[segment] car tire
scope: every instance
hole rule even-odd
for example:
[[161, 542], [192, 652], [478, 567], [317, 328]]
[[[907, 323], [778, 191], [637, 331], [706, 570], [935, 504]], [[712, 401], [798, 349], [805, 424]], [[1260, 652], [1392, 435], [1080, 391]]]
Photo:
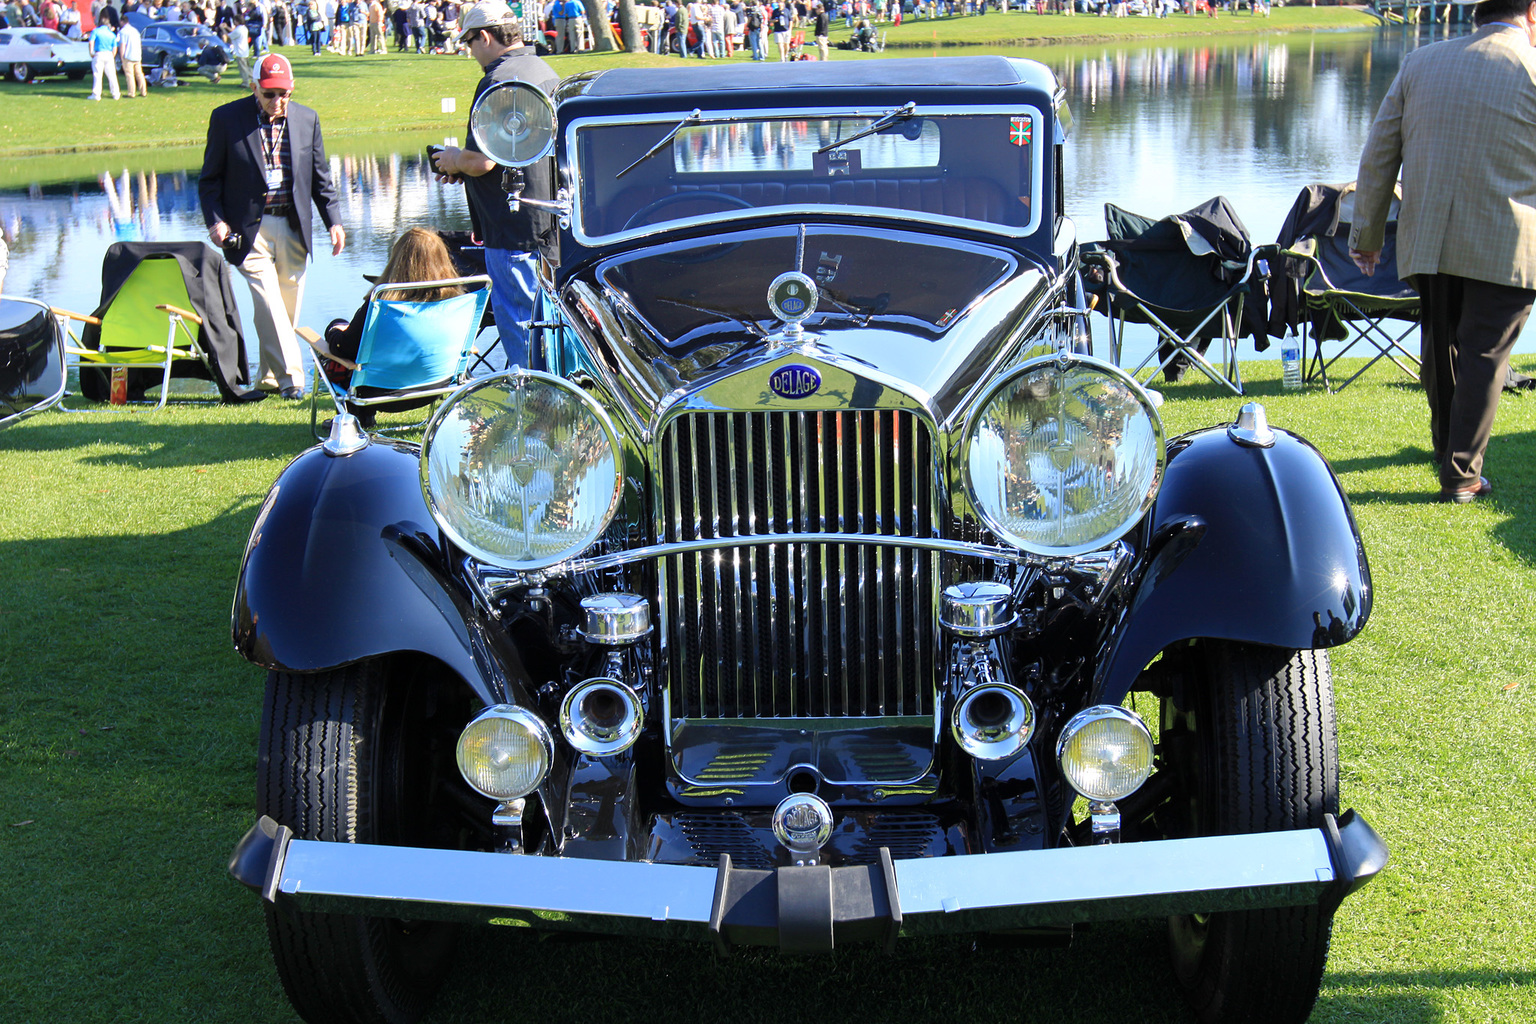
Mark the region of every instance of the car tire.
[[170, 73], [173, 69], [174, 62], [169, 52], [163, 52], [160, 56], [159, 64], [162, 74]]
[[87, 72], [83, 70], [67, 71], [67, 78], [72, 81], [81, 81], [86, 77]]
[[9, 75], [12, 80], [19, 83], [25, 83], [30, 81], [33, 76], [29, 65], [25, 63], [12, 63], [9, 70]]
[[[1163, 700], [1162, 749], [1178, 779], [1173, 819], [1183, 824], [1173, 832], [1191, 835], [1222, 835], [1321, 827], [1325, 814], [1337, 812], [1338, 775], [1336, 729], [1330, 667], [1326, 652], [1208, 641], [1187, 651], [1182, 696]], [[1332, 917], [1313, 905], [1170, 917], [1170, 949], [1176, 978], [1198, 1019], [1204, 1023], [1299, 1024], [1308, 1018], [1319, 991], [1331, 937]]]
[[[292, 829], [296, 839], [420, 846], [445, 846], [426, 819], [423, 780], [441, 777], [441, 749], [434, 750], [432, 723], [440, 706], [423, 683], [386, 670], [384, 662], [371, 661], [312, 675], [269, 672], [259, 748], [258, 810]], [[278, 973], [293, 1006], [306, 1021], [404, 1024], [418, 1019], [430, 1005], [453, 959], [457, 928], [448, 924], [296, 911], [266, 907], [267, 931]]]

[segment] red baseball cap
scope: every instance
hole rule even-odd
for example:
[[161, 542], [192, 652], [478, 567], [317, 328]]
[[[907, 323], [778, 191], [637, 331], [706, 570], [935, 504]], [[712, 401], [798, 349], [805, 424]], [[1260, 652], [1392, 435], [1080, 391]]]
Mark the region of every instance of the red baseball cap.
[[259, 62], [255, 78], [257, 85], [262, 88], [291, 89], [295, 86], [290, 61], [280, 54], [270, 53]]

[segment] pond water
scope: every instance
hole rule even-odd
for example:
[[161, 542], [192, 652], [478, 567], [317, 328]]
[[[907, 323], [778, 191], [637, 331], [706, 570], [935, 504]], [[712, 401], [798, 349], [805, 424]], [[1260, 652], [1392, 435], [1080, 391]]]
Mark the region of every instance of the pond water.
[[[1227, 195], [1257, 242], [1273, 241], [1299, 190], [1309, 183], [1350, 181], [1375, 111], [1407, 50], [1431, 39], [1394, 28], [1376, 31], [1146, 42], [1138, 44], [1024, 48], [1013, 52], [1048, 64], [1064, 84], [1076, 122], [1066, 150], [1067, 206], [1085, 241], [1104, 237], [1104, 202], [1156, 217], [1186, 210], [1217, 194]], [[103, 154], [95, 178], [0, 191], [0, 217], [13, 248], [5, 290], [85, 313], [99, 301], [101, 256], [112, 241], [205, 239], [196, 188], [200, 149], [188, 148], [182, 170], [164, 170], [168, 155], [147, 155]], [[464, 230], [470, 227], [461, 189], [433, 183], [422, 155], [423, 139], [401, 137], [393, 152], [335, 153], [330, 157], [350, 244], [339, 258], [322, 251], [310, 266], [302, 321], [316, 327], [353, 313], [367, 288], [363, 275], [381, 270], [392, 238], [412, 225]], [[252, 355], [256, 349], [248, 289], [237, 279], [234, 287]], [[1517, 351], [1536, 351], [1535, 327], [1523, 337]], [[1094, 318], [1100, 353], [1106, 351], [1105, 320]]]

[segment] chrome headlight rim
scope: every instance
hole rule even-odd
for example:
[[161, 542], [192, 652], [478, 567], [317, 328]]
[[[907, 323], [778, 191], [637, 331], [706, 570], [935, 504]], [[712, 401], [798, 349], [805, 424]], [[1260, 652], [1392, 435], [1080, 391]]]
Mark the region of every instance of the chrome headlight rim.
[[[498, 704], [485, 707], [464, 726], [455, 745], [455, 761], [461, 777], [475, 791], [491, 799], [504, 802], [521, 798], [538, 789], [547, 778], [554, 761], [554, 741], [548, 726], [537, 714], [519, 705]], [[542, 756], [534, 783], [516, 792], [501, 793], [491, 792], [476, 783], [464, 768], [464, 738], [477, 726], [490, 718], [514, 722], [523, 727], [537, 743]]]
[[[1152, 773], [1155, 748], [1149, 729], [1139, 715], [1119, 705], [1094, 705], [1081, 710], [1068, 721], [1059, 735], [1055, 749], [1057, 764], [1063, 777], [1075, 792], [1092, 802], [1114, 802], [1135, 793], [1144, 785]], [[1132, 731], [1145, 745], [1147, 752], [1147, 766], [1135, 783], [1116, 793], [1089, 793], [1080, 785], [1066, 765], [1065, 754], [1070, 741], [1092, 724], [1110, 720], [1117, 721], [1130, 727]]]
[[[423, 435], [418, 463], [419, 485], [432, 518], [452, 543], [481, 563], [515, 571], [540, 571], [574, 558], [589, 548], [611, 525], [623, 498], [625, 450], [622, 436], [609, 413], [595, 398], [569, 381], [544, 371], [516, 368], [472, 380], [449, 394], [430, 418]], [[596, 520], [597, 524], [582, 541], [569, 545], [554, 554], [535, 559], [519, 561], [488, 549], [466, 538], [446, 514], [432, 488], [430, 477], [430, 457], [433, 442], [443, 421], [464, 401], [478, 391], [524, 381], [541, 381], [573, 396], [596, 420], [602, 429], [615, 461], [614, 487], [605, 511]]]
[[[1152, 508], [1166, 472], [1166, 433], [1160, 415], [1142, 385], [1129, 373], [1110, 362], [1093, 356], [1062, 352], [1029, 359], [1004, 373], [980, 395], [965, 420], [956, 468], [961, 487], [972, 508], [989, 530], [1006, 543], [1032, 554], [1048, 557], [1073, 557], [1100, 550], [1118, 541], [1134, 530]], [[1021, 536], [1000, 521], [981, 499], [970, 469], [972, 449], [976, 440], [979, 421], [999, 394], [1023, 377], [1047, 365], [1057, 365], [1063, 372], [1084, 366], [1098, 371], [1130, 388], [1149, 418], [1155, 437], [1154, 450], [1157, 463], [1152, 485], [1139, 503], [1137, 511], [1113, 529], [1093, 540], [1071, 545], [1044, 545]]]

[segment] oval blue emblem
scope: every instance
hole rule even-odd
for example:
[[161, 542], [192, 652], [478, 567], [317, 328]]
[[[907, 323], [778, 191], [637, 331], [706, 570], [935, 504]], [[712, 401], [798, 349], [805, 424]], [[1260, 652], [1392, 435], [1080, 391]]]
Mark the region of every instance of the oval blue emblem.
[[809, 397], [817, 392], [822, 382], [820, 375], [815, 369], [804, 365], [790, 364], [780, 368], [770, 376], [769, 383], [771, 390], [782, 399], [801, 399]]

